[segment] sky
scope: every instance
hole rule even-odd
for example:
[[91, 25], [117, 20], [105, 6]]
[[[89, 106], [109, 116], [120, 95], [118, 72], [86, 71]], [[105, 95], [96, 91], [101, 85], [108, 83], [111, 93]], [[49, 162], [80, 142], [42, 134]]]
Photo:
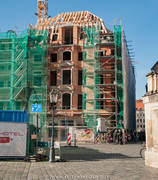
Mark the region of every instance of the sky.
[[[134, 57], [136, 73], [136, 99], [141, 98], [145, 93], [146, 75], [151, 69], [158, 59], [158, 0], [49, 0], [49, 15], [53, 17], [59, 14], [59, 13], [75, 11], [89, 11], [103, 19], [107, 27], [113, 30], [113, 25], [121, 23], [123, 26], [130, 49], [133, 49], [135, 57]], [[1, 0], [0, 11], [0, 32], [4, 32], [11, 29], [19, 32], [25, 30], [29, 24], [36, 25], [36, 18], [35, 14], [37, 7], [37, 0], [7, 0], [3, 1]]]

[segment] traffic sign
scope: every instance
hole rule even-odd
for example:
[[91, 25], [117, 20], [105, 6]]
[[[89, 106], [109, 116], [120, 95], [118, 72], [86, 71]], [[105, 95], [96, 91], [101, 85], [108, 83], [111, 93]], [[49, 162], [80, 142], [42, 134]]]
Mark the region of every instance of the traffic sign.
[[41, 112], [41, 104], [32, 104], [31, 107], [31, 112]]

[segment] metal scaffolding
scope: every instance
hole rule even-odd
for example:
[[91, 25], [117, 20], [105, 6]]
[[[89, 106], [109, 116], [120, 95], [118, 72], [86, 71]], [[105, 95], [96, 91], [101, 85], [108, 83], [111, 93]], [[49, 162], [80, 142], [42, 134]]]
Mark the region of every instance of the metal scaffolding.
[[[114, 26], [114, 33], [111, 32], [102, 34], [100, 32], [100, 27], [84, 28], [85, 34], [83, 45], [84, 54], [83, 63], [83, 116], [87, 124], [87, 127], [92, 128], [92, 127], [96, 129], [97, 123], [97, 118], [103, 118], [108, 131], [117, 128], [123, 128], [123, 73], [122, 69], [121, 34], [121, 26]], [[106, 51], [102, 51], [103, 48], [108, 48], [111, 50], [110, 54], [107, 54]]]

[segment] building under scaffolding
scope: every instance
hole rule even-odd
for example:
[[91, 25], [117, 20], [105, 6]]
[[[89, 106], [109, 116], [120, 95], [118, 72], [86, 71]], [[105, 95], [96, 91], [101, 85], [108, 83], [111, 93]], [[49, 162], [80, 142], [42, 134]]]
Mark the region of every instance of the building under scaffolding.
[[123, 30], [120, 25], [115, 25], [113, 31], [108, 30], [102, 20], [98, 17], [91, 13], [86, 11], [80, 12], [63, 13], [53, 18], [48, 18], [47, 7], [44, 2], [38, 1], [38, 21], [35, 27], [31, 26], [27, 31], [19, 35], [12, 31], [5, 33], [0, 33], [0, 110], [25, 110], [29, 112], [30, 116], [30, 136], [35, 133], [34, 113], [31, 112], [31, 104], [41, 104], [42, 110], [39, 114], [40, 128], [39, 141], [47, 141], [51, 133], [51, 110], [49, 100], [49, 93], [53, 87], [58, 90], [58, 99], [55, 118], [55, 135], [58, 140], [62, 141], [66, 139], [66, 135], [70, 127], [81, 128], [91, 128], [96, 132], [99, 119], [103, 125], [102, 131], [106, 132], [118, 128], [135, 129], [135, 80], [134, 69], [130, 59]]

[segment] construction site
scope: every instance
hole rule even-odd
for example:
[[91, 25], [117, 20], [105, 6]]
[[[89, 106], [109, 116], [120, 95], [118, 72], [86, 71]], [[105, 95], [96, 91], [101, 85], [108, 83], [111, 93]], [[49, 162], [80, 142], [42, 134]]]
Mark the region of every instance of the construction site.
[[52, 112], [50, 104], [49, 95], [52, 89], [58, 90], [58, 99], [55, 112], [55, 137], [57, 141], [66, 141], [67, 133], [75, 130], [77, 137], [81, 136], [81, 132], [88, 129], [95, 135], [88, 140], [92, 142], [98, 131], [106, 133], [111, 132], [116, 128], [134, 130], [135, 128], [135, 78], [134, 67], [131, 60], [124, 32], [122, 25], [114, 25], [113, 30], [108, 29], [101, 18], [87, 11], [62, 13], [54, 17], [48, 17], [48, 0], [37, 0], [37, 22], [35, 26], [29, 25], [28, 29], [19, 35], [14, 31], [10, 30], [4, 33], [0, 32], [0, 110], [5, 111], [27, 111], [29, 114], [29, 123], [28, 130], [31, 144], [33, 140], [32, 135], [36, 133], [35, 113], [31, 111], [31, 104], [41, 104], [41, 112], [38, 112], [39, 127], [38, 142], [48, 142], [51, 136], [52, 130]]

